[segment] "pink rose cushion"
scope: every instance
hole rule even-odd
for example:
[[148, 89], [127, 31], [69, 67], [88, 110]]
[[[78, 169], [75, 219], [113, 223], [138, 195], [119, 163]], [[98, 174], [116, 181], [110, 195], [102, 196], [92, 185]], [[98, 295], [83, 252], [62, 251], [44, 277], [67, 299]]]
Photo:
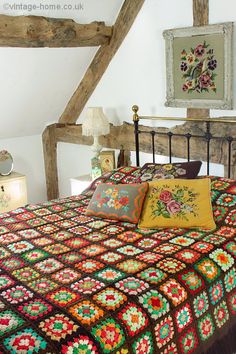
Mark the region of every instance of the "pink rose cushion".
[[142, 213], [139, 224], [139, 228], [150, 228], [154, 229], [159, 228], [202, 228], [212, 230], [216, 227], [213, 216], [213, 213], [211, 203], [211, 192], [210, 179], [207, 178], [189, 180], [181, 179], [165, 179], [149, 182], [149, 189], [144, 204]]

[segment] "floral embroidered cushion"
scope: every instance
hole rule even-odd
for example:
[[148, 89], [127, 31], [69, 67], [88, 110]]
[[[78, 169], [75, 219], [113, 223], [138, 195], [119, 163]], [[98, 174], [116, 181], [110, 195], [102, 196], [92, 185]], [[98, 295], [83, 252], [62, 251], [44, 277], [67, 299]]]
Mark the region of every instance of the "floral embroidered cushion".
[[188, 180], [181, 179], [177, 180], [172, 179], [153, 181], [149, 183], [149, 189], [145, 201], [139, 224], [139, 228], [167, 228], [171, 227], [184, 228], [201, 228], [209, 230], [213, 230], [216, 226], [214, 221], [211, 200], [211, 195], [210, 178], [202, 178], [204, 179]]
[[120, 184], [114, 185], [104, 184], [100, 184], [95, 191], [86, 211], [86, 215], [89, 215], [119, 220], [126, 221], [133, 223], [137, 223], [139, 219], [141, 213], [142, 207], [148, 188], [148, 183], [143, 183], [139, 184]]
[[150, 181], [154, 179], [166, 179], [181, 178], [192, 179], [196, 178], [200, 170], [202, 163], [201, 161], [190, 161], [186, 162], [167, 164], [146, 163], [140, 170], [140, 176], [138, 176], [138, 182]]

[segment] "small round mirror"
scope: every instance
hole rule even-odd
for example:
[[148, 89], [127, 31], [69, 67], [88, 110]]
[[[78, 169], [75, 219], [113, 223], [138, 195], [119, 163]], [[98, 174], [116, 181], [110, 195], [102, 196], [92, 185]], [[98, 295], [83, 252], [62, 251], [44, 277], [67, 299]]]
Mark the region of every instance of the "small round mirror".
[[4, 176], [8, 175], [12, 172], [13, 166], [13, 159], [11, 155], [8, 151], [4, 150], [3, 150], [1, 151], [0, 152], [0, 175]]

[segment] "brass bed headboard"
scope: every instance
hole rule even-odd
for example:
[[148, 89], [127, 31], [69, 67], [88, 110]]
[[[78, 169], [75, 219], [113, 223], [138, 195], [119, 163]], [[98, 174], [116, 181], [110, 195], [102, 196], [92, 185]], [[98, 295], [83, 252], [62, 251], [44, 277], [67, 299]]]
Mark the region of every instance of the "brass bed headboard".
[[[204, 119], [192, 118], [171, 118], [167, 117], [147, 116], [143, 116], [138, 114], [139, 108], [136, 104], [132, 107], [133, 113], [134, 130], [135, 138], [136, 160], [136, 165], [139, 166], [140, 164], [140, 134], [149, 134], [151, 137], [151, 151], [152, 155], [153, 163], [155, 163], [155, 154], [157, 153], [155, 147], [155, 137], [157, 138], [162, 135], [167, 137], [168, 151], [169, 157], [169, 161], [171, 164], [173, 155], [172, 152], [172, 141], [173, 137], [181, 137], [186, 140], [187, 161], [190, 161], [191, 153], [191, 139], [200, 139], [205, 141], [206, 145], [206, 151], [207, 173], [208, 176], [210, 171], [211, 149], [211, 142], [214, 140], [218, 142], [225, 142], [227, 145], [227, 174], [229, 179], [231, 175], [232, 159], [232, 143], [236, 141], [236, 136], [226, 135], [218, 136], [220, 135], [213, 135], [211, 131], [211, 127], [213, 123], [234, 124], [236, 123], [236, 119], [226, 118], [208, 118]], [[191, 134], [190, 132], [182, 133], [175, 133], [171, 131], [171, 129], [166, 132], [155, 130], [150, 130], [140, 129], [139, 122], [141, 120], [169, 121], [175, 122], [184, 121], [182, 122], [197, 123], [203, 123], [204, 129], [202, 134]]]

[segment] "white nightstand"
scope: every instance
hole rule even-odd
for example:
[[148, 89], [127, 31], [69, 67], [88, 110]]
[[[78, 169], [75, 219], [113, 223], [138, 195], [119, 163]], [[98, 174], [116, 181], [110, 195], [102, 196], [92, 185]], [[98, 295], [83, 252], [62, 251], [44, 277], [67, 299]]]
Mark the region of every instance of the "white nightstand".
[[12, 172], [10, 175], [6, 176], [0, 176], [0, 213], [9, 211], [25, 205], [26, 203], [27, 205], [27, 194], [26, 177], [23, 175], [16, 172]]
[[71, 187], [71, 195], [77, 195], [81, 193], [91, 184], [92, 180], [92, 179], [91, 175], [83, 175], [81, 176], [75, 177], [70, 179]]

